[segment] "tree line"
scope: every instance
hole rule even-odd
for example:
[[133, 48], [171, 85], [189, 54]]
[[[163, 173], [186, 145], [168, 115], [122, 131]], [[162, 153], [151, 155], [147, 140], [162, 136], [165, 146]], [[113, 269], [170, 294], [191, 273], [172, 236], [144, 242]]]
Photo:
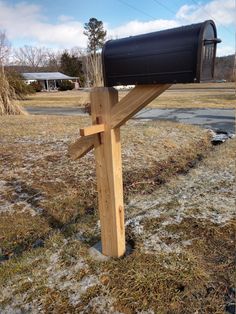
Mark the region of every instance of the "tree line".
[[222, 80], [231, 81], [235, 81], [236, 75], [236, 56], [234, 55], [229, 55], [227, 56], [218, 57], [216, 58], [215, 69], [215, 75], [214, 75], [216, 80]]

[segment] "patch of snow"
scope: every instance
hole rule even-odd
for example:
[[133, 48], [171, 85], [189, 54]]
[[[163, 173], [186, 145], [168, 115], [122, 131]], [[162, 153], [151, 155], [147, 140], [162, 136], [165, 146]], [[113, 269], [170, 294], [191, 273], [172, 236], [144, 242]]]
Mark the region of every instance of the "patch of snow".
[[89, 268], [85, 262], [82, 258], [78, 260], [76, 260], [74, 265], [66, 266], [61, 264], [61, 256], [62, 248], [58, 251], [51, 255], [49, 259], [49, 265], [46, 270], [47, 274], [48, 274], [47, 278], [47, 286], [53, 289], [57, 288], [55, 289], [62, 291], [66, 291], [70, 302], [74, 307], [80, 301], [81, 297], [87, 290], [89, 288], [100, 283], [98, 277], [94, 275], [90, 275], [85, 277], [80, 281], [78, 281], [74, 278], [76, 274], [83, 269]]
[[69, 281], [70, 285], [69, 284], [70, 290], [68, 296], [71, 304], [74, 306], [78, 304], [83, 294], [86, 293], [87, 289], [93, 286], [100, 284], [98, 277], [94, 275], [90, 275], [90, 276], [85, 277], [79, 282], [77, 282], [75, 281], [73, 286], [71, 288], [71, 281]]
[[96, 313], [99, 314], [124, 314], [121, 312], [115, 311], [113, 304], [114, 304], [115, 300], [114, 298], [106, 296], [97, 296], [89, 301], [88, 305], [81, 311], [81, 314], [88, 314], [93, 313], [96, 309]]

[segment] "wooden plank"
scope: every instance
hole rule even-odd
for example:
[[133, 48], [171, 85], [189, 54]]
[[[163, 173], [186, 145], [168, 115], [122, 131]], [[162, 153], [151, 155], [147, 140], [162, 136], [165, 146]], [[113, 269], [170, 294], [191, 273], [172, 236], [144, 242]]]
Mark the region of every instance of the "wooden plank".
[[82, 157], [92, 149], [93, 149], [95, 142], [97, 139], [98, 135], [93, 135], [85, 137], [80, 137], [76, 142], [70, 145], [69, 146], [68, 151], [68, 155], [74, 160], [75, 160]]
[[160, 84], [156, 85], [138, 85], [132, 90], [112, 108], [111, 113], [111, 127], [113, 128], [121, 126], [123, 124], [144, 107], [171, 86], [170, 84]]
[[96, 88], [91, 93], [91, 112], [93, 124], [96, 124], [102, 117], [102, 121], [105, 125], [105, 131], [101, 134], [102, 140], [97, 139], [95, 143], [96, 170], [97, 176], [97, 185], [99, 204], [99, 208], [101, 227], [102, 251], [104, 255], [115, 257], [119, 257], [125, 254], [125, 237], [124, 216], [123, 193], [122, 170], [120, 132], [120, 128], [111, 129], [111, 122], [110, 120], [112, 107], [118, 102], [118, 92], [112, 88]]
[[80, 135], [83, 136], [87, 136], [95, 134], [102, 132], [104, 132], [104, 124], [96, 124], [98, 125], [94, 125], [83, 128], [80, 129]]

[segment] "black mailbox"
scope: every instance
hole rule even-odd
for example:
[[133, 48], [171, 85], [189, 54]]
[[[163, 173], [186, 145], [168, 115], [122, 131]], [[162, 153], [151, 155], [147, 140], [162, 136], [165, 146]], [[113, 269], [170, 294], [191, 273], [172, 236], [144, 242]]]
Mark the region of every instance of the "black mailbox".
[[205, 81], [209, 81], [213, 79], [216, 50], [216, 44], [221, 42], [217, 37], [216, 27], [213, 21], [209, 20], [204, 22], [187, 26], [161, 31], [115, 40], [107, 41], [102, 50], [104, 86], [127, 85], [150, 84], [161, 83], [187, 83]]

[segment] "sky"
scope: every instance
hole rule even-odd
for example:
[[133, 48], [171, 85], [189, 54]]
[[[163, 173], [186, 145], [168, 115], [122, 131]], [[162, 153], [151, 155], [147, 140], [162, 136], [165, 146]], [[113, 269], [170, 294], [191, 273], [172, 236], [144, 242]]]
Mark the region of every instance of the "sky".
[[85, 0], [28, 0], [24, 1], [16, 0], [0, 0], [0, 30], [6, 31], [7, 36], [11, 43], [12, 47], [19, 47], [27, 45], [48, 47], [54, 49], [69, 49], [73, 47], [86, 48], [87, 44], [87, 37], [83, 34], [84, 28], [84, 23], [88, 22], [92, 16], [102, 21], [107, 32], [107, 39], [112, 39], [119, 38], [186, 25], [201, 22], [205, 20], [212, 19], [216, 22], [218, 37], [222, 39], [222, 43], [218, 46], [217, 55], [221, 56], [235, 53], [236, 0], [212, 0], [208, 1], [188, 0]]

